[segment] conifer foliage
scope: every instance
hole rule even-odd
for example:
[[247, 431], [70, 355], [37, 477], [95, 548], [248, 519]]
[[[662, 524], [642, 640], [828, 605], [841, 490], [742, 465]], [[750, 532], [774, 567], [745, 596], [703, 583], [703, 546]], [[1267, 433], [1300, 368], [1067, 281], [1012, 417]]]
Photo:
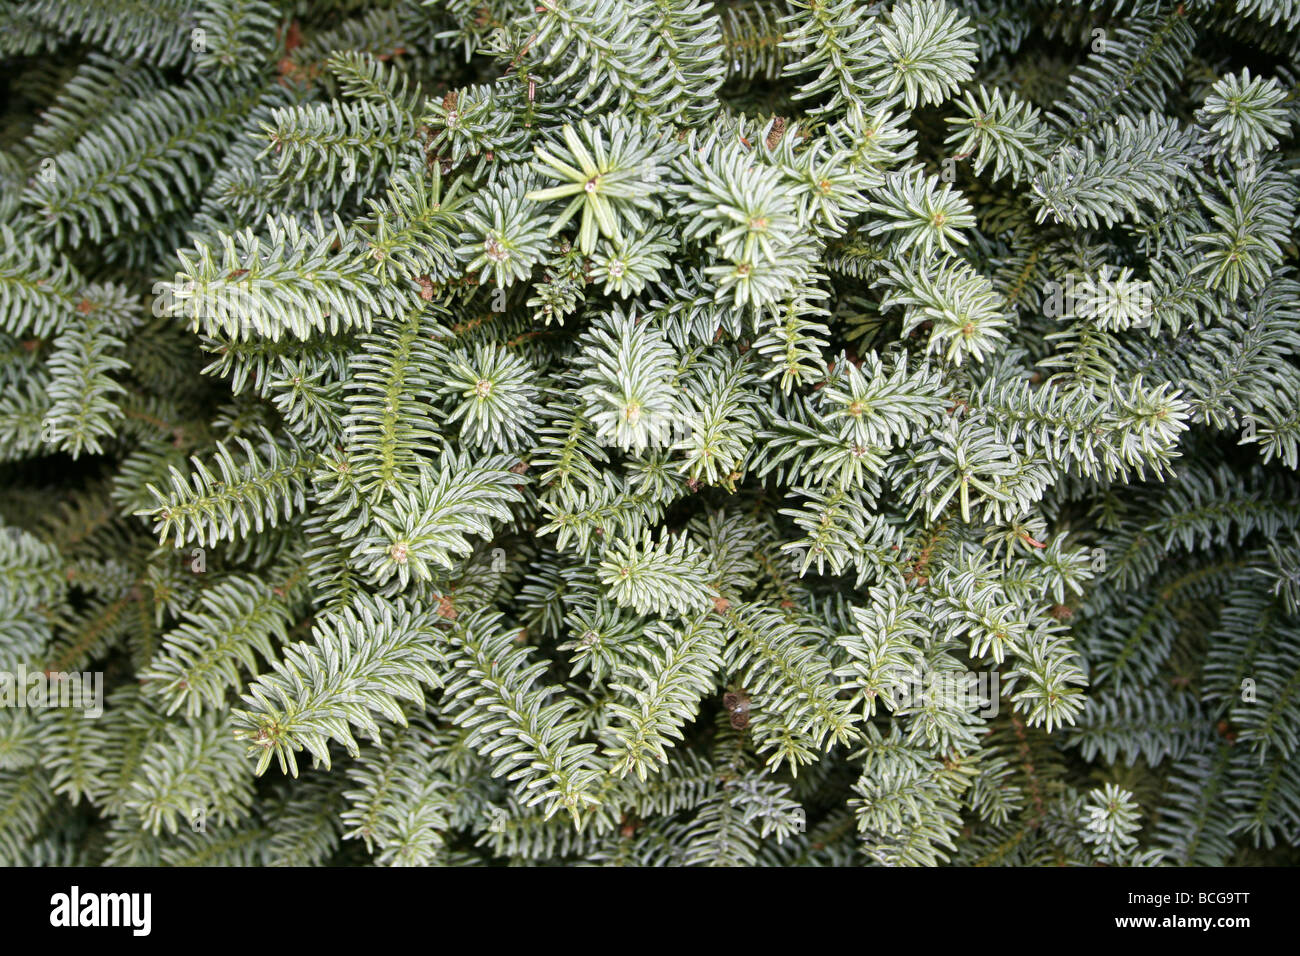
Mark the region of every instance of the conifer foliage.
[[901, 0], [873, 5], [852, 0], [6, 0], [0, 18], [7, 101], [0, 142], [0, 861], [8, 864], [1216, 865], [1293, 860], [1300, 837], [1300, 289], [1297, 262], [1300, 7], [1282, 0]]

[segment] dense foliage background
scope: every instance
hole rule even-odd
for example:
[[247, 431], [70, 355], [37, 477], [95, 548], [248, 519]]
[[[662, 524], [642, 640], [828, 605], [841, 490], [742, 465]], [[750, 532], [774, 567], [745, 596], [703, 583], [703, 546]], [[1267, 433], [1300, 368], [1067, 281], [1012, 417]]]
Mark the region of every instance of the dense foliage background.
[[1300, 526], [1296, 126], [1300, 7], [1294, 0], [1205, 2], [538, 0], [106, 0], [5, 0], [0, 15], [6, 98], [0, 144], [0, 859], [9, 864], [1237, 864], [1294, 861], [1300, 828]]

